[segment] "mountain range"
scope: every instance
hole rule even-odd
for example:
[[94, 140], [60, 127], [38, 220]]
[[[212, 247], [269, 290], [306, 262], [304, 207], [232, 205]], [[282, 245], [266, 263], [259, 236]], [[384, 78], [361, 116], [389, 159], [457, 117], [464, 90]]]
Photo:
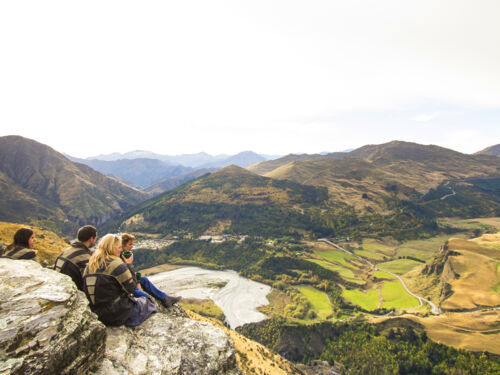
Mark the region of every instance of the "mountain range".
[[110, 161], [95, 159], [82, 159], [66, 156], [71, 160], [88, 166], [106, 175], [114, 177], [129, 185], [140, 189], [144, 189], [154, 184], [177, 177], [191, 173], [195, 170], [190, 167], [186, 167], [179, 165], [172, 165], [157, 159], [142, 158], [130, 159], [122, 159]]
[[[19, 136], [0, 137], [0, 220], [30, 222], [67, 234], [83, 223], [100, 225], [109, 220], [154, 232], [179, 225], [177, 229], [197, 232], [229, 230], [233, 232], [304, 233], [333, 233], [344, 227], [365, 220], [365, 226], [377, 227], [373, 222], [383, 222], [377, 217], [385, 217], [386, 224], [407, 221], [407, 228], [417, 218], [443, 216], [500, 215], [500, 203], [498, 185], [500, 174], [500, 158], [482, 154], [468, 155], [444, 148], [397, 141], [379, 145], [368, 145], [348, 152], [308, 155], [290, 155], [274, 160], [265, 160], [247, 167], [229, 166], [215, 173], [215, 169], [197, 169], [170, 165], [159, 160], [144, 158], [109, 161], [84, 159], [86, 163], [113, 177], [106, 176], [79, 162], [74, 162], [47, 146]], [[246, 152], [233, 157], [244, 164], [252, 158]], [[145, 192], [129, 186], [126, 182], [141, 187]], [[151, 200], [146, 200], [154, 194], [160, 194]]]
[[0, 220], [33, 224], [49, 229], [53, 229], [60, 233], [74, 235], [74, 230], [79, 226], [85, 224], [99, 225], [116, 215], [136, 205], [150, 196], [113, 178], [105, 176], [85, 165], [72, 162], [60, 153], [45, 145], [19, 136], [0, 137]]
[[436, 146], [427, 146], [406, 142], [394, 141], [380, 145], [369, 145], [349, 152], [324, 155], [295, 155], [260, 163], [244, 169], [232, 166], [190, 182], [150, 200], [126, 213], [121, 225], [131, 230], [165, 233], [175, 228], [201, 234], [214, 228], [235, 233], [283, 233], [297, 232], [320, 233], [332, 235], [348, 227], [381, 233], [397, 232], [395, 226], [407, 234], [413, 229], [432, 228], [432, 219], [443, 215], [468, 217], [500, 214], [500, 192], [497, 187], [500, 180], [500, 159], [485, 155], [469, 155]]
[[170, 165], [178, 165], [193, 168], [222, 168], [233, 164], [241, 167], [245, 167], [259, 162], [265, 160], [273, 159], [280, 156], [260, 155], [251, 151], [244, 151], [234, 155], [230, 155], [222, 154], [213, 156], [203, 152], [193, 154], [171, 155], [164, 155], [142, 150], [130, 151], [132, 152], [104, 154], [79, 160], [94, 160], [115, 161], [123, 159], [152, 159], [159, 160]]
[[411, 200], [424, 195], [447, 181], [458, 181], [472, 177], [487, 178], [500, 176], [500, 164], [497, 158], [485, 155], [470, 155], [433, 145], [426, 146], [408, 142], [395, 141], [384, 144], [364, 146], [350, 152], [329, 154], [322, 157], [318, 155], [303, 155], [292, 158], [288, 157], [262, 162], [247, 169], [253, 172], [276, 179], [289, 180], [303, 184], [328, 187], [332, 204], [347, 202], [360, 212], [383, 212], [387, 210], [387, 198], [395, 196], [399, 199]]
[[233, 156], [223, 155], [212, 156], [205, 153], [180, 155], [176, 156], [161, 155], [146, 151], [134, 151], [123, 154], [116, 153], [84, 159], [76, 158], [69, 155], [64, 155], [71, 160], [88, 166], [108, 176], [113, 177], [133, 187], [156, 194], [172, 189], [183, 183], [206, 173], [212, 172], [230, 165], [245, 167], [263, 161], [268, 158], [249, 151], [239, 153]]

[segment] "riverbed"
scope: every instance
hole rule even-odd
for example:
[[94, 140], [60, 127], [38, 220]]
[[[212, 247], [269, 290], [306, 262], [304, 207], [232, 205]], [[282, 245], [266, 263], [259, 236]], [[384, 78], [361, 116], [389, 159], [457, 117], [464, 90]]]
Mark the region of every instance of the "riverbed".
[[[233, 329], [247, 323], [258, 322], [268, 317], [264, 314], [256, 309], [269, 303], [266, 297], [271, 291], [270, 286], [241, 277], [233, 270], [220, 271], [208, 270], [197, 267], [186, 267], [171, 271], [159, 273], [148, 277], [154, 284], [169, 295], [175, 295], [187, 298], [210, 299], [223, 310], [228, 324]], [[225, 286], [219, 287], [226, 282]]]

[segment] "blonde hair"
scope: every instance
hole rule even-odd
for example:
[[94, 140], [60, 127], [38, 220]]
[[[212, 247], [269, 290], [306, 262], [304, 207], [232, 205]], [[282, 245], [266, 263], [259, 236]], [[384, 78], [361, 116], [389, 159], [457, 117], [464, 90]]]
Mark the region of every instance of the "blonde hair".
[[128, 245], [127, 244], [132, 241], [133, 243], [136, 239], [136, 237], [134, 235], [126, 233], [123, 233], [121, 234], [122, 246]]
[[88, 264], [90, 272], [92, 273], [96, 272], [98, 268], [104, 267], [106, 263], [106, 259], [113, 258], [117, 258], [113, 251], [121, 245], [121, 240], [120, 236], [112, 234], [106, 234], [100, 241], [98, 245], [98, 249], [93, 253], [89, 260]]

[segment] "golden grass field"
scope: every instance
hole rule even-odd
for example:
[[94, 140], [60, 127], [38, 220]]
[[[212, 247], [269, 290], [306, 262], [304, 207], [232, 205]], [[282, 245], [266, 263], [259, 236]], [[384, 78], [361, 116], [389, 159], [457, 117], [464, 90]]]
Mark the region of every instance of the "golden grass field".
[[226, 327], [219, 321], [215, 319], [203, 317], [188, 310], [187, 312], [190, 318], [200, 321], [207, 322], [221, 329], [231, 337], [237, 352], [236, 354], [238, 366], [242, 371], [244, 375], [296, 375], [303, 374], [293, 364], [279, 355], [272, 352], [261, 344], [246, 338], [235, 331]]
[[185, 310], [189, 310], [202, 316], [214, 318], [220, 321], [224, 321], [225, 317], [224, 313], [220, 307], [215, 304], [212, 300], [208, 299], [183, 298], [179, 303]]
[[467, 309], [474, 309], [482, 307], [491, 307], [500, 305], [500, 293], [495, 288], [500, 282], [500, 277], [498, 266], [500, 263], [500, 249], [481, 246], [478, 244], [487, 239], [491, 241], [488, 242], [493, 244], [491, 236], [487, 235], [484, 239], [481, 237], [475, 241], [470, 241], [459, 239], [450, 239], [448, 242], [449, 249], [458, 252], [460, 256], [452, 256], [448, 260], [453, 271], [459, 275], [457, 279], [450, 282], [453, 292], [451, 296], [442, 303], [441, 307], [448, 310]]
[[381, 323], [385, 322], [389, 319], [396, 319], [405, 326], [403, 318], [420, 324], [425, 330], [427, 334], [433, 341], [457, 348], [478, 352], [488, 351], [488, 352], [500, 355], [500, 310], [487, 311], [466, 313], [447, 313], [436, 316], [422, 317], [408, 314], [400, 316], [396, 318], [375, 318], [370, 321], [374, 323]]
[[500, 217], [493, 217], [491, 218], [476, 218], [468, 220], [470, 221], [474, 221], [495, 227], [499, 230], [500, 230]]
[[[427, 276], [421, 273], [424, 265], [417, 267], [405, 276], [405, 280], [412, 291], [425, 297], [429, 297], [436, 303], [440, 303], [440, 292], [444, 282], [449, 283], [453, 292], [450, 297], [441, 302], [441, 308], [445, 310], [472, 310], [460, 312], [446, 312], [436, 316], [430, 316], [404, 315], [404, 317], [422, 325], [431, 339], [455, 347], [479, 352], [486, 351], [500, 355], [500, 249], [496, 246], [500, 245], [500, 233], [495, 233], [468, 240], [457, 238], [450, 238], [447, 243], [448, 248], [457, 254], [449, 256], [442, 275]], [[497, 218], [487, 219], [489, 225], [495, 222], [500, 222]], [[388, 318], [378, 319], [373, 322], [382, 322]]]
[[53, 232], [36, 227], [22, 224], [17, 224], [4, 222], [0, 222], [0, 243], [5, 243], [9, 244], [12, 243], [15, 232], [22, 227], [26, 227], [31, 229], [34, 231], [36, 240], [34, 247], [35, 250], [38, 250], [37, 259], [40, 263], [42, 261], [47, 261], [50, 265], [54, 264], [56, 259], [60, 252], [69, 246], [68, 242], [63, 239], [54, 233]]

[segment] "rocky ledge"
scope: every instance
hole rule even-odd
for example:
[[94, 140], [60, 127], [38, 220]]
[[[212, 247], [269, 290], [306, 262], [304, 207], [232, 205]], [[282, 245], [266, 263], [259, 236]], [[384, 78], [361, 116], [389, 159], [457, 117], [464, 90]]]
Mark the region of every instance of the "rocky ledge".
[[85, 295], [77, 290], [70, 278], [48, 269], [43, 268], [35, 262], [0, 259], [0, 374], [90, 374], [94, 375], [133, 374], [213, 374], [235, 375], [241, 373], [236, 364], [235, 351], [232, 341], [222, 330], [207, 323], [191, 320], [180, 307], [161, 309], [137, 328], [119, 327], [105, 327], [90, 310]]

